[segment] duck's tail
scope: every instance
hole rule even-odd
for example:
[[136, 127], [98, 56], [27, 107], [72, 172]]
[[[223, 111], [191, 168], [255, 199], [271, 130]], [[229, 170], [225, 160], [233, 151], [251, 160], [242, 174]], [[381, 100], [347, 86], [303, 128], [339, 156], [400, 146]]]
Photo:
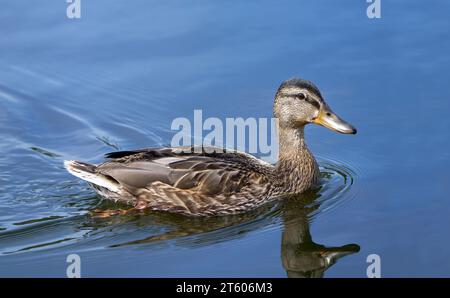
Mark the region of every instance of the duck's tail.
[[96, 186], [103, 187], [113, 192], [119, 192], [119, 183], [109, 177], [102, 174], [97, 171], [97, 167], [98, 166], [82, 162], [71, 160], [67, 160], [63, 162], [65, 167], [69, 173]]

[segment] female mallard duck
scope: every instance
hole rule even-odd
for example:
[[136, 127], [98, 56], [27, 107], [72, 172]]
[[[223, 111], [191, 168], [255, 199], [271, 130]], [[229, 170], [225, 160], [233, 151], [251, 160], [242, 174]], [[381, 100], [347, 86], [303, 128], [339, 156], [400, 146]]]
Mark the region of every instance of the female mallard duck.
[[103, 197], [131, 204], [138, 209], [148, 208], [155, 210], [201, 216], [225, 215], [244, 212], [287, 194], [300, 193], [310, 188], [318, 181], [319, 175], [318, 164], [308, 149], [304, 139], [304, 126], [310, 123], [315, 123], [344, 134], [356, 134], [356, 129], [338, 117], [325, 102], [318, 88], [311, 82], [295, 78], [283, 82], [276, 93], [273, 112], [279, 123], [279, 162], [274, 166], [245, 153], [234, 151], [210, 148], [181, 147], [171, 148], [152, 148], [130, 151], [113, 152], [106, 155], [110, 160], [99, 165], [88, 164], [76, 161], [65, 161], [65, 166], [70, 173], [86, 181]]

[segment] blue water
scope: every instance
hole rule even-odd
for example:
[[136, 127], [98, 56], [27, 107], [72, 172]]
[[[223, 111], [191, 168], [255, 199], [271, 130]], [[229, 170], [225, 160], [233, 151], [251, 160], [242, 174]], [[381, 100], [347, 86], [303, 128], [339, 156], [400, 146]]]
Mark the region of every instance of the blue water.
[[[0, 276], [66, 276], [67, 254], [80, 254], [83, 276], [195, 277], [202, 276], [250, 277], [316, 276], [335, 277], [366, 277], [367, 255], [377, 254], [381, 257], [381, 276], [450, 276], [449, 226], [450, 163], [450, 90], [448, 86], [450, 67], [450, 3], [443, 1], [382, 1], [382, 19], [368, 19], [366, 15], [367, 1], [134, 1], [81, 0], [81, 19], [67, 19], [65, 1], [16, 1], [2, 1], [0, 10]], [[174, 132], [169, 127], [175, 117], [192, 117], [194, 109], [202, 109], [205, 117], [270, 117], [274, 93], [280, 82], [295, 75], [316, 82], [332, 109], [358, 128], [357, 136], [338, 135], [322, 127], [307, 127], [307, 143], [321, 163], [322, 187], [295, 200], [271, 205], [247, 214], [221, 219], [193, 219], [149, 212], [104, 217], [94, 216], [93, 210], [108, 210], [121, 207], [100, 200], [88, 186], [66, 172], [61, 164], [65, 158], [99, 163], [109, 151], [169, 144]], [[326, 263], [325, 258], [337, 252], [339, 259]]]

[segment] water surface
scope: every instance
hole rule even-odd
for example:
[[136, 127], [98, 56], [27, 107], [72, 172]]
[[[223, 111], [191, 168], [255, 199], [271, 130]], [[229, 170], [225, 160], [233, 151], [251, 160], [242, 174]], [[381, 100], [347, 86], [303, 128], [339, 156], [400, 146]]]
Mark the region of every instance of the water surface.
[[[450, 68], [449, 3], [434, 0], [426, 5], [419, 1], [383, 1], [381, 20], [368, 20], [365, 1], [212, 1], [132, 1], [82, 1], [82, 19], [73, 21], [66, 18], [66, 1], [39, 1], [39, 6], [21, 0], [3, 2], [0, 14], [0, 221], [0, 276], [65, 276], [67, 255], [73, 253], [81, 255], [83, 276], [176, 276], [283, 277], [288, 276], [365, 277], [367, 267], [366, 256], [375, 253], [381, 256], [383, 276], [450, 276], [449, 200], [450, 122], [450, 92], [447, 85]], [[322, 173], [321, 186], [301, 196], [244, 214], [216, 219], [194, 219], [154, 212], [119, 214], [106, 217], [94, 210], [117, 210], [124, 207], [100, 200], [88, 186], [66, 172], [61, 164], [65, 158], [99, 163], [109, 151], [169, 144], [174, 132], [169, 129], [175, 117], [193, 117], [193, 109], [202, 109], [205, 117], [270, 117], [274, 93], [280, 82], [293, 76], [301, 76], [316, 82], [332, 109], [359, 128], [356, 136], [339, 135], [320, 127], [306, 128], [307, 142], [320, 161]]]

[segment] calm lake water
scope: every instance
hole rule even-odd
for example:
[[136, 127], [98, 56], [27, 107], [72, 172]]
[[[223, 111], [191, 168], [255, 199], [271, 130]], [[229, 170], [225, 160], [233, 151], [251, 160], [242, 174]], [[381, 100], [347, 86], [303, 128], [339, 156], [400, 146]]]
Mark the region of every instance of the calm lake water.
[[[82, 1], [81, 20], [71, 20], [66, 17], [67, 1], [2, 1], [0, 12], [0, 208], [0, 276], [65, 277], [67, 267], [66, 256], [73, 253], [81, 256], [82, 276], [128, 277], [280, 277], [293, 276], [366, 277], [368, 254], [380, 255], [382, 276], [450, 276], [450, 169], [450, 91], [448, 87], [450, 68], [450, 1], [382, 1], [382, 19], [371, 20], [366, 17], [366, 1], [181, 1]], [[193, 109], [202, 109], [205, 117], [270, 117], [274, 93], [281, 81], [299, 75], [316, 83], [333, 109], [359, 129], [356, 136], [339, 135], [321, 127], [307, 127], [307, 142], [319, 160], [322, 170], [321, 187], [293, 200], [270, 205], [246, 214], [223, 218], [195, 219], [174, 215], [137, 212], [104, 218], [91, 214], [96, 209], [104, 210], [124, 207], [100, 200], [87, 185], [63, 170], [63, 159], [75, 159], [95, 163], [103, 160], [103, 154], [111, 151], [169, 144], [174, 133], [169, 127], [175, 117], [193, 118]]]

